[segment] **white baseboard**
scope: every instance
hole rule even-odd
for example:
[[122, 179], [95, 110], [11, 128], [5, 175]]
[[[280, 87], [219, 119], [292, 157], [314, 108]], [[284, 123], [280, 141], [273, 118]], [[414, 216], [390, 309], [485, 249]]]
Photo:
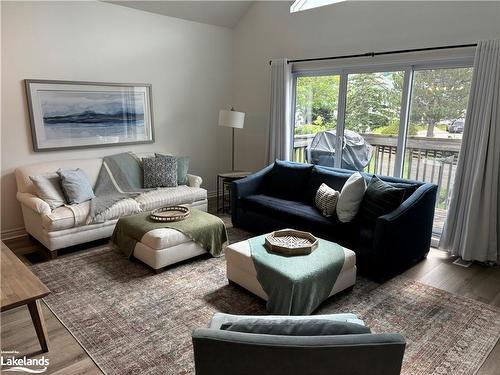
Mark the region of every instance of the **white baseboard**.
[[24, 227], [19, 227], [21, 228], [16, 228], [2, 231], [0, 235], [1, 239], [4, 240], [8, 240], [10, 239], [22, 237], [27, 235], [27, 233]]

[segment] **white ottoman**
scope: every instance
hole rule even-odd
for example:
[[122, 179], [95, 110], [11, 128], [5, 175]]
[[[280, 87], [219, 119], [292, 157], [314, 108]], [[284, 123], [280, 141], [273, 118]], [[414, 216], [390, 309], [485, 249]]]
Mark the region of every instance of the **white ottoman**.
[[202, 254], [206, 254], [208, 252], [184, 234], [176, 230], [167, 228], [161, 229], [155, 229], [148, 232], [142, 237], [141, 241], [136, 244], [133, 254], [133, 256], [153, 268], [157, 273], [162, 271], [164, 267]]
[[[228, 280], [237, 284], [248, 290], [254, 294], [267, 301], [268, 297], [266, 293], [262, 288], [257, 278], [257, 273], [251, 256], [250, 243], [247, 240], [229, 245], [225, 249], [225, 254], [227, 274]], [[354, 285], [356, 280], [356, 254], [351, 250], [344, 248], [345, 261], [340, 273], [329, 295], [331, 296]]]

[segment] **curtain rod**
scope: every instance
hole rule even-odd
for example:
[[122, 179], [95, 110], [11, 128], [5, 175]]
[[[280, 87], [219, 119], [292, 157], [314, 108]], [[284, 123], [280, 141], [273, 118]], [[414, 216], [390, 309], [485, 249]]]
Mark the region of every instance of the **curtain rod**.
[[416, 52], [420, 52], [436, 50], [451, 49], [463, 48], [472, 47], [476, 47], [478, 43], [470, 43], [472, 44], [451, 45], [445, 46], [433, 47], [410, 49], [398, 50], [378, 52], [370, 52], [366, 53], [336, 56], [314, 58], [298, 59], [292, 60], [288, 60], [288, 63], [299, 63], [304, 62], [319, 61], [341, 59], [353, 58], [364, 57], [373, 57], [383, 55], [398, 54]]

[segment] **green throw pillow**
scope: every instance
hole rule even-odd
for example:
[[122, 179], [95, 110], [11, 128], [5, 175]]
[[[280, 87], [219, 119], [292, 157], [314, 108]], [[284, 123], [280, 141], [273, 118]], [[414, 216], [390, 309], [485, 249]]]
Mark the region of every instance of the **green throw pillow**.
[[255, 319], [250, 318], [222, 324], [220, 329], [235, 332], [259, 334], [298, 336], [313, 336], [334, 335], [361, 334], [372, 333], [369, 328], [360, 324], [322, 319], [305, 319], [300, 321], [289, 319], [278, 320]]
[[[186, 185], [188, 184], [188, 180], [187, 176], [189, 168], [189, 162], [190, 158], [185, 156], [179, 156], [181, 157], [176, 157], [177, 161], [177, 184], [180, 185]], [[171, 155], [156, 153], [155, 156], [171, 156]]]
[[401, 205], [406, 192], [405, 188], [396, 188], [384, 182], [374, 175], [371, 179], [363, 198], [359, 213], [360, 218], [365, 221], [373, 221], [382, 216], [391, 212]]

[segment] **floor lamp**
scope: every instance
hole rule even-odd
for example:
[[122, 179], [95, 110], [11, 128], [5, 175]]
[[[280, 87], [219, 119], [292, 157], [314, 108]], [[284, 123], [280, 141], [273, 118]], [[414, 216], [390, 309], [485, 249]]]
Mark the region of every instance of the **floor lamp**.
[[234, 132], [236, 128], [242, 129], [244, 125], [245, 113], [236, 111], [232, 107], [231, 110], [220, 110], [219, 115], [219, 120], [218, 125], [221, 126], [228, 127], [232, 128], [232, 170], [234, 173]]

